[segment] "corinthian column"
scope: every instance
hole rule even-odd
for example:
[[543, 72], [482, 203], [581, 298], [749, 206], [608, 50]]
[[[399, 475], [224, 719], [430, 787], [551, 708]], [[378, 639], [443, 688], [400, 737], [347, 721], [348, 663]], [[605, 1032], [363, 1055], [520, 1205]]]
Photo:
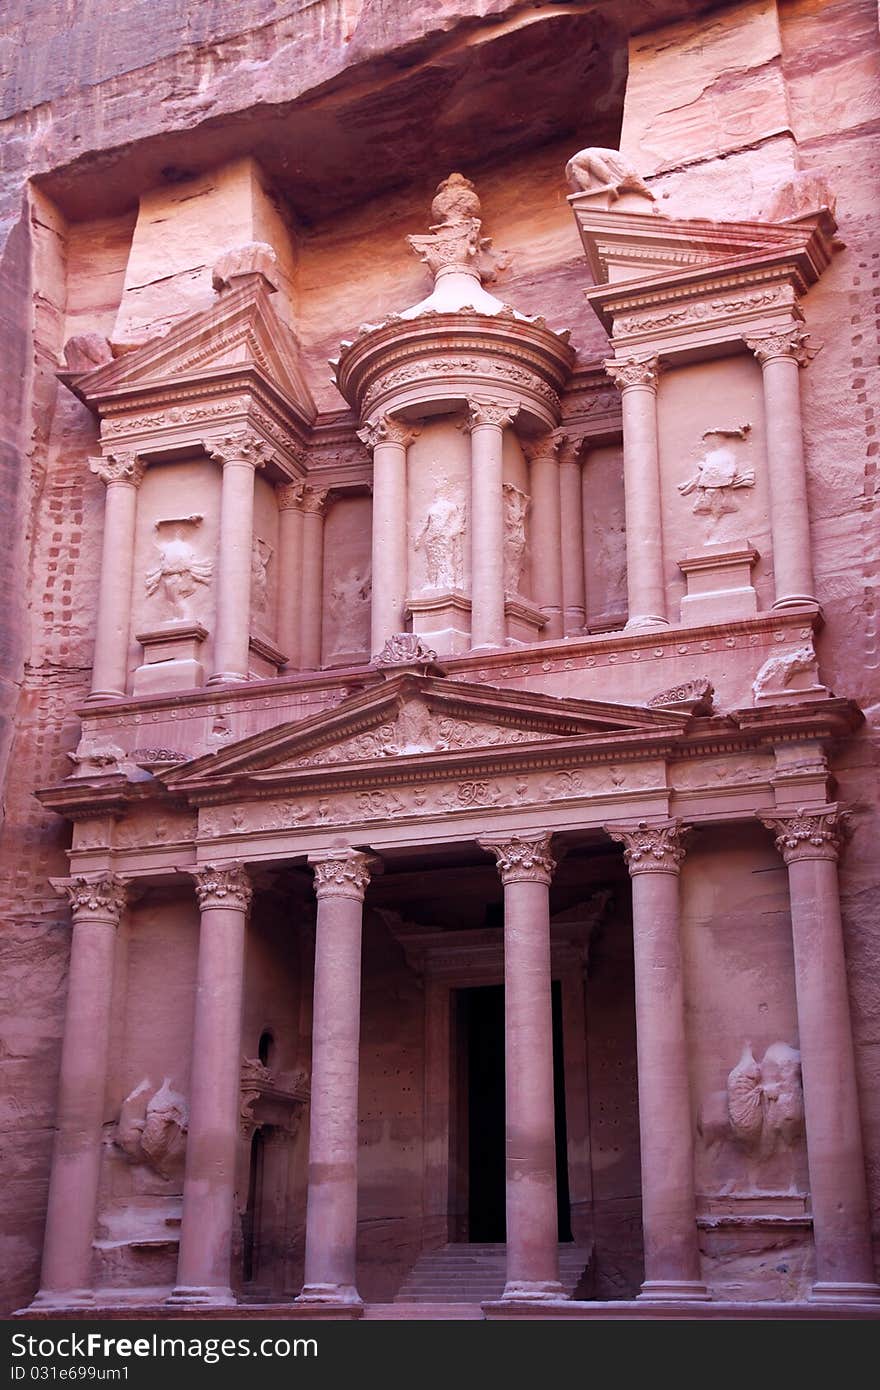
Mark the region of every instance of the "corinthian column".
[[373, 453], [372, 549], [371, 654], [380, 654], [388, 638], [406, 629], [406, 601], [408, 585], [407, 480], [407, 450], [419, 431], [388, 414], [375, 421], [369, 422], [357, 434]]
[[216, 618], [214, 638], [214, 671], [208, 684], [247, 680], [249, 661], [254, 494], [255, 473], [271, 458], [271, 448], [248, 431], [225, 438], [210, 448], [210, 456], [222, 464], [222, 482], [216, 592]]
[[549, 888], [556, 865], [550, 851], [551, 835], [539, 832], [477, 842], [495, 855], [504, 890], [505, 1079], [506, 1103], [506, 1213], [507, 1269], [504, 1299], [548, 1300], [563, 1297], [559, 1280], [550, 944]]
[[548, 638], [563, 637], [563, 554], [560, 479], [560, 468], [557, 451], [562, 439], [554, 431], [535, 442], [523, 442], [523, 449], [529, 461], [532, 511], [532, 562], [533, 598], [547, 618], [542, 635]]
[[610, 360], [603, 365], [622, 394], [622, 411], [628, 594], [628, 629], [668, 624], [663, 566], [662, 518], [656, 397], [659, 366], [658, 359], [639, 360], [632, 358], [626, 361]]
[[279, 514], [278, 597], [278, 642], [287, 659], [286, 665], [289, 670], [298, 670], [300, 663], [300, 634], [302, 599], [303, 551], [303, 482], [281, 484], [275, 488]]
[[356, 1280], [358, 1104], [362, 918], [364, 898], [374, 857], [346, 848], [311, 857], [318, 906], [314, 982], [309, 1160], [304, 1287], [298, 1301], [309, 1303], [360, 1304]]
[[504, 646], [506, 640], [504, 566], [503, 430], [516, 418], [517, 409], [496, 402], [472, 400], [468, 402], [471, 440], [471, 497], [470, 520], [471, 544], [471, 647], [477, 649]]
[[129, 642], [137, 503], [137, 494], [144, 475], [145, 467], [135, 453], [117, 453], [90, 460], [90, 468], [106, 485], [103, 538], [90, 702], [123, 697], [127, 687]]
[[561, 548], [564, 633], [570, 635], [581, 632], [586, 622], [585, 601], [585, 572], [581, 454], [583, 440], [560, 431], [556, 433], [559, 441], [559, 470], [561, 525]]
[[126, 891], [122, 881], [110, 873], [91, 877], [74, 877], [62, 885], [71, 905], [73, 921], [67, 1000], [58, 1091], [55, 1136], [44, 1241], [40, 1290], [35, 1306], [78, 1304], [92, 1302], [91, 1273], [92, 1245], [95, 1232], [107, 1074], [115, 942]]
[[807, 1146], [817, 1274], [811, 1297], [816, 1300], [859, 1300], [880, 1298], [875, 1278], [840, 908], [837, 866], [846, 813], [835, 804], [776, 818], [760, 817], [776, 835], [776, 844], [788, 869]]
[[804, 345], [806, 334], [798, 324], [784, 331], [746, 340], [762, 367], [775, 596], [774, 609], [817, 603], [814, 592], [799, 383], [799, 370], [808, 360]]
[[684, 855], [682, 826], [676, 820], [651, 824], [605, 826], [612, 839], [624, 845], [624, 858], [631, 876], [634, 950], [637, 1047], [645, 1279], [640, 1298], [706, 1300], [709, 1296], [701, 1277], [695, 1205], [692, 1118], [690, 1101], [679, 909], [679, 870]]
[[230, 1261], [234, 1211], [236, 1154], [239, 1137], [242, 1003], [246, 920], [253, 892], [248, 874], [239, 864], [220, 868], [207, 865], [193, 872], [201, 916], [190, 1081], [190, 1105], [177, 1284], [170, 1301], [190, 1305], [222, 1304], [234, 1301], [230, 1283]]
[[303, 491], [302, 574], [300, 644], [300, 665], [302, 670], [316, 670], [320, 668], [322, 656], [324, 521], [328, 491], [307, 487]]

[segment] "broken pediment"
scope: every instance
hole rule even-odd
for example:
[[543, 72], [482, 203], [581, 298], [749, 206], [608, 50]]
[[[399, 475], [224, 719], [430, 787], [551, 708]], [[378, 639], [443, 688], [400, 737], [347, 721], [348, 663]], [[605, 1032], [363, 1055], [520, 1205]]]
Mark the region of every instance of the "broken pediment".
[[[190, 315], [161, 336], [88, 371], [67, 371], [60, 378], [94, 411], [102, 416], [111, 404], [115, 415], [130, 397], [133, 408], [143, 408], [152, 393], [176, 391], [191, 397], [194, 385], [205, 387], [247, 370], [256, 374], [283, 399], [303, 424], [310, 424], [316, 412], [299, 358], [299, 346], [293, 334], [274, 309], [270, 299], [272, 287], [263, 274], [256, 273], [235, 277], [210, 308]], [[81, 356], [67, 354], [70, 360], [82, 360]]]
[[388, 764], [391, 760], [455, 759], [460, 754], [495, 754], [504, 749], [544, 748], [581, 739], [616, 748], [623, 739], [645, 745], [684, 734], [688, 721], [687, 715], [589, 701], [567, 700], [520, 691], [507, 691], [408, 673], [392, 677], [307, 720], [287, 724], [237, 742], [170, 771], [161, 778], [168, 787], [181, 792], [230, 779], [273, 781], [313, 770], [340, 769], [361, 763]]

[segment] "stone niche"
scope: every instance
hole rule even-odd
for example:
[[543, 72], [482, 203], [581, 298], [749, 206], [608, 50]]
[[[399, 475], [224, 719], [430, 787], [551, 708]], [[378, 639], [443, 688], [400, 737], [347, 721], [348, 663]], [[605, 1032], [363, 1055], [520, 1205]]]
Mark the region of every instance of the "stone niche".
[[322, 664], [326, 669], [361, 664], [369, 660], [371, 577], [371, 502], [367, 496], [340, 497], [328, 510], [324, 525]]
[[623, 627], [627, 614], [626, 563], [626, 530], [622, 451], [620, 445], [608, 444], [586, 450], [582, 468], [583, 529], [587, 631], [596, 632]]

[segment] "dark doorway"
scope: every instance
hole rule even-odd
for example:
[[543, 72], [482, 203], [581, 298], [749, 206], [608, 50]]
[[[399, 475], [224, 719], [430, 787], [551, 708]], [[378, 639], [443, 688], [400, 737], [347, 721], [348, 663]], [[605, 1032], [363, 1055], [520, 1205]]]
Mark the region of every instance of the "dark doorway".
[[[504, 991], [501, 985], [470, 988], [459, 991], [458, 1008], [459, 1034], [466, 1063], [459, 1074], [466, 1087], [466, 1105], [462, 1105], [467, 1155], [467, 1239], [473, 1243], [504, 1242], [506, 1237], [505, 1198]], [[560, 1241], [571, 1241], [562, 1038], [561, 990], [557, 982], [553, 982], [552, 993], [557, 1179]]]
[[247, 1204], [243, 1218], [243, 1249], [242, 1276], [245, 1284], [253, 1283], [258, 1278], [258, 1271], [260, 1236], [260, 1220], [263, 1192], [264, 1162], [265, 1147], [263, 1133], [258, 1128], [252, 1136], [248, 1194]]

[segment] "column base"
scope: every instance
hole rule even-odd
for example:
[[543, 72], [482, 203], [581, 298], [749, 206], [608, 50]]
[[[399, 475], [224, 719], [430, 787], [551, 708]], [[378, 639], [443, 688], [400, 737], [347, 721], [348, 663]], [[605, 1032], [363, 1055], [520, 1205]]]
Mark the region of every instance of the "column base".
[[126, 692], [117, 690], [94, 690], [89, 693], [84, 702], [86, 704], [96, 704], [127, 699]]
[[355, 1285], [317, 1284], [306, 1284], [294, 1302], [298, 1305], [362, 1307], [362, 1301]]
[[565, 1299], [566, 1295], [561, 1283], [551, 1280], [541, 1281], [508, 1280], [502, 1296], [502, 1301], [509, 1302], [536, 1302], [557, 1301]]
[[238, 672], [220, 672], [211, 675], [207, 682], [207, 686], [212, 686], [230, 683], [240, 683], [247, 682], [249, 675]]
[[828, 1302], [832, 1303], [847, 1302], [853, 1303], [880, 1302], [880, 1284], [864, 1282], [819, 1281], [813, 1285], [808, 1296], [808, 1301], [820, 1303]]
[[231, 1288], [227, 1287], [191, 1286], [177, 1286], [165, 1301], [167, 1305], [173, 1306], [196, 1307], [223, 1307], [236, 1305], [237, 1301]]
[[68, 1290], [39, 1290], [26, 1311], [74, 1307], [88, 1307], [95, 1305], [95, 1298], [94, 1291], [90, 1288], [77, 1288]]
[[711, 1295], [706, 1285], [698, 1281], [651, 1280], [643, 1282], [637, 1301], [649, 1302], [654, 1301], [711, 1301]]
[[623, 630], [626, 632], [645, 629], [670, 626], [669, 620], [665, 617], [657, 615], [638, 615], [627, 620]]
[[786, 595], [774, 601], [771, 606], [771, 611], [808, 607], [819, 609], [820, 605], [816, 597], [812, 595], [795, 595]]

